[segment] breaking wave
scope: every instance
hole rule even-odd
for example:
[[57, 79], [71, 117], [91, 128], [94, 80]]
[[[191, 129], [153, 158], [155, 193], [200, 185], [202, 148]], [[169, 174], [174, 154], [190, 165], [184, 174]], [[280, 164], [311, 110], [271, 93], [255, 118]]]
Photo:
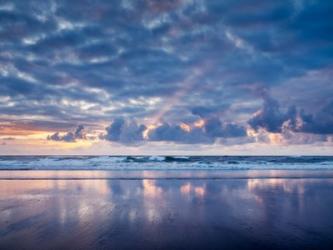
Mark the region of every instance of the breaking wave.
[[302, 169], [333, 169], [333, 157], [329, 156], [238, 156], [0, 156], [0, 169], [5, 170], [17, 170], [21, 169], [32, 170], [89, 170], [179, 170], [225, 170], [278, 169], [289, 169], [293, 170]]

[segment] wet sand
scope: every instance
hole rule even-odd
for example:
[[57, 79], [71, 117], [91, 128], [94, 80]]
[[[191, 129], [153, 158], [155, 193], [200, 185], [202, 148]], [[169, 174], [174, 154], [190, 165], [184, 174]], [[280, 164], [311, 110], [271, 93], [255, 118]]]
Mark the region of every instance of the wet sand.
[[170, 172], [152, 171], [144, 172], [70, 171], [0, 171], [0, 249], [333, 249], [333, 180], [331, 171], [322, 172], [318, 171], [246, 171]]

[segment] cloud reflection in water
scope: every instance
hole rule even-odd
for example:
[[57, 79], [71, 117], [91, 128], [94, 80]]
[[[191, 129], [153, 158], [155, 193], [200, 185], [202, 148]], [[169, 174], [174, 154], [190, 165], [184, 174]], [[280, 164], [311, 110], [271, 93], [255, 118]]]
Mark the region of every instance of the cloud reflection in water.
[[[130, 248], [138, 244], [144, 248], [156, 248], [181, 246], [186, 248], [210, 246], [247, 248], [252, 246], [263, 247], [273, 242], [281, 247], [291, 244], [300, 248], [305, 244], [312, 245], [321, 240], [322, 244], [332, 244], [332, 239], [333, 217], [329, 210], [333, 202], [333, 183], [331, 179], [227, 179], [213, 180], [195, 179], [177, 180], [155, 179], [121, 180], [93, 179], [69, 180], [54, 179], [50, 180], [0, 180], [0, 248], [18, 248], [23, 246], [34, 248], [63, 247], [82, 248], [97, 247], [120, 248]], [[316, 236], [310, 235], [315, 232]]]

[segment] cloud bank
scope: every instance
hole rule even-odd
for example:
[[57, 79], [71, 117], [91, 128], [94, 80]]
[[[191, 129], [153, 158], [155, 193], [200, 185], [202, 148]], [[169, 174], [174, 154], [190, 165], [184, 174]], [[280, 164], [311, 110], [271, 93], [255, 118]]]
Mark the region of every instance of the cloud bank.
[[83, 125], [79, 125], [74, 132], [68, 132], [62, 135], [58, 132], [48, 136], [47, 139], [47, 140], [58, 141], [71, 142], [75, 142], [78, 140], [86, 140], [87, 138], [84, 132], [84, 127]]

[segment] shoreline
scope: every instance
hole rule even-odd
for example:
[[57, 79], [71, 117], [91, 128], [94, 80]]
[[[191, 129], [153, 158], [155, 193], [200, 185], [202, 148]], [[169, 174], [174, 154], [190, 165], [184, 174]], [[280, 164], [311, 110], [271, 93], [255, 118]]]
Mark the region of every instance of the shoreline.
[[325, 179], [329, 179], [333, 178], [333, 170], [327, 169], [322, 170], [308, 169], [286, 170], [215, 170], [201, 170], [197, 169], [193, 170], [118, 170], [99, 170], [95, 169], [87, 170], [62, 170], [21, 170], [15, 169], [13, 170], [0, 170], [0, 180], [5, 179], [29, 179], [33, 180], [46, 179], [121, 179], [125, 180], [136, 179], [180, 179], [178, 180], [187, 179], [267, 179], [271, 178], [280, 179], [284, 178], [289, 179], [316, 178]]

